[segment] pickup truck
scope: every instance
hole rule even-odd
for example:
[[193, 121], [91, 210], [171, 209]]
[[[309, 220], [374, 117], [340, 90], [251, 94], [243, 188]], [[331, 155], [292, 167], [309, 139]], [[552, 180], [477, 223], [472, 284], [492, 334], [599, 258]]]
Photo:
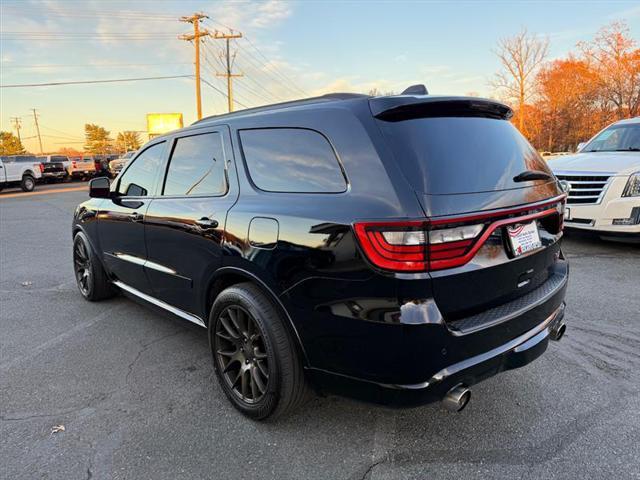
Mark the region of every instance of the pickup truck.
[[135, 155], [136, 151], [129, 151], [120, 157], [110, 161], [108, 169], [109, 169], [109, 173], [112, 178], [115, 178], [131, 159]]
[[35, 190], [36, 183], [42, 176], [43, 166], [38, 161], [35, 156], [25, 155], [16, 155], [14, 156], [6, 156], [0, 157], [0, 190], [10, 186], [20, 186], [23, 191], [28, 192]]
[[71, 162], [69, 160], [67, 156], [61, 155], [46, 155], [48, 156], [38, 157], [38, 159], [41, 163], [43, 167], [42, 176], [44, 181], [66, 180], [69, 176], [67, 172]]
[[67, 169], [68, 175], [73, 178], [83, 178], [90, 177], [94, 176], [96, 170], [94, 158], [86, 156], [87, 157], [72, 157], [70, 164]]

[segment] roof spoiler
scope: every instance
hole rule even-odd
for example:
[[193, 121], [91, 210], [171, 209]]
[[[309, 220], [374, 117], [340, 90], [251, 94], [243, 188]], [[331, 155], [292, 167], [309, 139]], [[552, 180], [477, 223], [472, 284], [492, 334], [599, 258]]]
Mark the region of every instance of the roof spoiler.
[[428, 95], [428, 91], [425, 85], [421, 84], [417, 84], [409, 87], [402, 92], [401, 95]]
[[370, 98], [369, 102], [371, 111], [374, 117], [386, 121], [398, 121], [417, 118], [434, 117], [481, 117], [508, 120], [513, 116], [513, 111], [507, 106], [494, 100], [472, 97], [462, 97], [412, 96], [406, 95]]

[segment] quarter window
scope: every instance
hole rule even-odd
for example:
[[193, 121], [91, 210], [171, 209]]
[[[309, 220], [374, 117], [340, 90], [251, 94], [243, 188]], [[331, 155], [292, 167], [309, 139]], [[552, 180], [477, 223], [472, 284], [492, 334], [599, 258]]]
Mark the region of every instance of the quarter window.
[[253, 129], [240, 131], [240, 135], [243, 153], [251, 179], [259, 189], [274, 192], [311, 193], [340, 193], [346, 190], [346, 180], [334, 151], [326, 138], [318, 132], [306, 129], [284, 128], [274, 128], [272, 129]]
[[221, 195], [226, 192], [225, 163], [222, 138], [218, 131], [209, 133], [178, 138], [175, 145], [168, 168], [163, 194], [184, 196], [193, 195]]
[[133, 160], [121, 178], [118, 186], [117, 193], [123, 196], [148, 196], [152, 190], [157, 173], [162, 161], [162, 156], [164, 148], [164, 141], [150, 147], [145, 150]]

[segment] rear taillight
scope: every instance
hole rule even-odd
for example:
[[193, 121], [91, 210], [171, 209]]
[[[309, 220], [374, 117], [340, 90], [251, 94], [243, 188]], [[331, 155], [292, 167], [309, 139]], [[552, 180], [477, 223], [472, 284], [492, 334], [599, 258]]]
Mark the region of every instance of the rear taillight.
[[480, 224], [429, 230], [429, 222], [386, 222], [382, 223], [355, 223], [356, 234], [364, 252], [371, 263], [380, 268], [387, 270], [406, 272], [418, 272], [450, 267], [440, 265], [445, 260], [450, 262], [456, 258], [463, 257], [469, 250], [474, 240], [482, 230], [484, 225]]
[[76, 168], [77, 164], [77, 163], [76, 161], [72, 161], [71, 164], [73, 168]]
[[550, 233], [557, 234], [561, 231], [563, 207], [566, 194], [552, 200], [530, 206], [465, 216], [420, 221], [370, 222], [354, 223], [354, 229], [359, 243], [367, 259], [375, 266], [381, 269], [399, 272], [421, 272], [438, 270], [462, 266], [470, 261], [488, 238], [496, 229], [513, 224], [538, 220], [545, 225]]
[[476, 224], [459, 225], [451, 228], [448, 224], [432, 226], [428, 233], [429, 235], [429, 270], [436, 270], [463, 265], [469, 261], [469, 254], [486, 225], [485, 223], [474, 223]]
[[409, 272], [425, 271], [427, 267], [426, 250], [425, 222], [385, 222], [383, 223], [355, 223], [354, 228], [361, 246], [366, 256], [372, 264], [382, 269], [394, 271]]
[[44, 171], [44, 166], [41, 162], [39, 165], [40, 172], [43, 173]]

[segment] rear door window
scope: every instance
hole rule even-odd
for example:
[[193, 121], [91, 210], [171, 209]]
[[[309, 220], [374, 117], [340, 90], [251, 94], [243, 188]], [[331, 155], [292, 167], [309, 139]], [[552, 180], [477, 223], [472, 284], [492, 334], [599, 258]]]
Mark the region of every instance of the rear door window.
[[530, 144], [509, 121], [482, 117], [435, 117], [411, 119], [394, 122], [377, 120], [391, 148], [395, 159], [413, 188], [418, 192], [430, 194], [449, 194], [482, 192], [527, 187], [527, 182], [514, 182], [514, 177], [527, 170], [537, 170], [551, 173], [546, 164]]
[[239, 131], [243, 153], [250, 177], [255, 186], [262, 190], [272, 192], [310, 193], [338, 193], [346, 191], [347, 183], [338, 159], [329, 141], [320, 133], [312, 130], [295, 128], [271, 128], [267, 129], [252, 129]]
[[223, 195], [226, 191], [225, 159], [221, 134], [217, 131], [208, 133], [183, 137], [177, 139], [172, 153], [167, 172], [163, 193], [165, 195], [189, 196], [194, 195]]

